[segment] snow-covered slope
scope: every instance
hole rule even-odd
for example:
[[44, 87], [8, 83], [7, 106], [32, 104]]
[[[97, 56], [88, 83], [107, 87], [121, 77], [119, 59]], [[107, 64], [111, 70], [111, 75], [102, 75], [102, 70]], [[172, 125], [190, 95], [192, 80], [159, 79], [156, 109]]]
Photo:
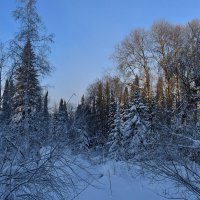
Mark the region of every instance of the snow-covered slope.
[[100, 178], [94, 183], [95, 187], [94, 186], [90, 186], [76, 199], [81, 200], [161, 200], [165, 199], [157, 194], [161, 192], [158, 190], [160, 190], [156, 184], [150, 185], [144, 178], [132, 177], [130, 172], [128, 172], [127, 168], [121, 163], [107, 163], [107, 164], [99, 166], [96, 167], [96, 172], [94, 173], [98, 173], [100, 174]]

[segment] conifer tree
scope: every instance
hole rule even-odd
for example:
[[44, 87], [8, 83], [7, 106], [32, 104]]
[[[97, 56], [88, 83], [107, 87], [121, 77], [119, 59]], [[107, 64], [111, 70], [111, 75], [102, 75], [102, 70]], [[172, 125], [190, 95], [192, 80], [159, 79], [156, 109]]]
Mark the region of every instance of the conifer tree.
[[44, 120], [47, 121], [49, 120], [49, 116], [48, 105], [48, 91], [47, 91], [44, 97], [43, 113]]
[[40, 135], [40, 123], [39, 117], [41, 116], [39, 110], [41, 106], [41, 89], [38, 77], [38, 72], [36, 68], [36, 60], [34, 52], [32, 48], [31, 42], [28, 40], [25, 45], [21, 56], [21, 60], [20, 64], [16, 70], [15, 74], [15, 78], [16, 84], [15, 93], [13, 98], [13, 102], [15, 109], [14, 114], [12, 118], [13, 128], [16, 127], [15, 129], [20, 137], [22, 137], [20, 141], [24, 143], [20, 144], [23, 150], [27, 158], [30, 156], [31, 151], [37, 150], [34, 154], [38, 151], [41, 141], [38, 139]]
[[68, 115], [66, 102], [61, 98], [59, 104], [58, 112], [54, 113], [53, 121], [54, 127], [54, 128], [53, 132], [55, 141], [63, 141], [63, 142], [67, 140], [67, 133], [69, 126]]
[[135, 151], [137, 147], [144, 143], [145, 138], [146, 126], [145, 122], [147, 117], [147, 107], [142, 103], [141, 98], [140, 98], [138, 93], [136, 91], [135, 96], [135, 98], [130, 104], [129, 108], [123, 128], [124, 138], [124, 144], [126, 148], [126, 159], [128, 159], [132, 158], [135, 154], [136, 151]]
[[94, 147], [98, 144], [98, 133], [97, 116], [96, 99], [96, 98], [97, 97], [93, 96], [91, 101], [91, 105], [87, 105], [87, 108], [86, 108], [88, 112], [87, 123], [87, 131], [89, 135], [90, 144], [93, 148]]
[[38, 124], [41, 134], [41, 139], [43, 143], [49, 142], [50, 137], [51, 139], [50, 130], [50, 117], [48, 107], [48, 91], [47, 91], [44, 96], [45, 97], [41, 97], [39, 101], [41, 102], [41, 103], [38, 108], [38, 110], [36, 114], [37, 115], [36, 118], [38, 118]]
[[12, 80], [13, 79], [9, 80], [7, 79], [5, 83], [4, 92], [3, 91], [2, 102], [2, 109], [1, 107], [2, 112], [2, 116], [1, 116], [3, 121], [8, 122], [11, 118], [13, 114], [14, 109], [13, 100], [13, 99], [15, 88], [14, 84]]
[[135, 92], [136, 92], [140, 93], [139, 89], [140, 91], [139, 84], [139, 79], [138, 75], [136, 75], [134, 80], [132, 84], [131, 83], [130, 93], [130, 97], [131, 101], [133, 101], [135, 97]]
[[121, 110], [120, 114], [121, 112], [121, 117], [122, 121], [124, 121], [125, 123], [127, 116], [127, 115], [129, 108], [129, 102], [130, 104], [129, 100], [129, 96], [128, 89], [126, 86], [125, 88], [121, 104]]
[[129, 104], [129, 92], [127, 87], [125, 87], [122, 99], [122, 104], [124, 109], [127, 109]]
[[14, 113], [19, 114], [20, 112], [21, 118], [25, 118], [28, 119], [28, 118], [32, 113], [36, 111], [36, 107], [38, 106], [38, 101], [41, 96], [41, 89], [38, 78], [38, 73], [35, 67], [36, 62], [35, 61], [35, 55], [32, 48], [31, 43], [30, 41], [27, 41], [23, 51], [21, 64], [20, 65], [16, 71], [15, 75], [16, 83], [16, 89], [14, 97], [14, 102], [16, 109]]
[[78, 149], [79, 152], [82, 151], [88, 150], [90, 144], [90, 140], [88, 130], [87, 132], [89, 117], [90, 111], [88, 107], [85, 103], [84, 94], [81, 99], [81, 104], [78, 105], [75, 115], [73, 130], [74, 133], [71, 134], [73, 134], [73, 138], [70, 139], [73, 140], [74, 145], [76, 149]]
[[2, 103], [2, 116], [1, 116], [3, 121], [7, 121], [10, 117], [11, 113], [11, 106], [10, 108], [11, 97], [9, 91], [9, 82], [10, 81], [6, 80], [5, 85], [3, 96]]
[[97, 132], [98, 138], [98, 143], [102, 145], [105, 141], [106, 140], [105, 125], [106, 124], [105, 121], [105, 111], [104, 113], [105, 107], [105, 99], [103, 93], [103, 86], [102, 82], [100, 82], [98, 83], [97, 92], [96, 104], [97, 116], [97, 126], [98, 134]]
[[81, 100], [81, 105], [85, 105], [85, 97], [86, 96], [82, 95]]
[[122, 160], [124, 157], [124, 145], [123, 128], [123, 122], [121, 119], [120, 111], [120, 107], [119, 100], [116, 104], [116, 110], [113, 121], [113, 124], [111, 124], [112, 129], [111, 130], [108, 140], [108, 144], [107, 144], [109, 148], [108, 156], [113, 159], [118, 160]]

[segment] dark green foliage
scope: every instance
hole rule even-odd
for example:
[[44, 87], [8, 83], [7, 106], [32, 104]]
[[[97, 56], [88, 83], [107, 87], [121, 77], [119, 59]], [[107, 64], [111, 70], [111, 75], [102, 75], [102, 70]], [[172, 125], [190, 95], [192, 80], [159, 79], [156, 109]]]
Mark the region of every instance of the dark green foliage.
[[41, 99], [41, 89], [38, 78], [38, 73], [36, 69], [36, 66], [35, 55], [31, 45], [31, 41], [27, 41], [26, 45], [24, 47], [22, 55], [22, 60], [20, 65], [17, 69], [15, 74], [16, 84], [16, 89], [14, 97], [15, 111], [16, 114], [21, 113], [23, 118], [25, 115], [29, 115], [31, 112], [35, 112], [37, 105], [38, 107], [38, 101], [40, 97]]
[[44, 120], [47, 121], [49, 120], [49, 116], [48, 105], [48, 91], [47, 91], [44, 97], [43, 113]]
[[97, 90], [96, 105], [96, 109], [97, 129], [98, 130], [97, 135], [98, 138], [97, 141], [100, 144], [98, 145], [102, 145], [104, 144], [106, 140], [106, 136], [105, 131], [106, 131], [105, 126], [106, 126], [105, 115], [105, 97], [103, 93], [103, 86], [102, 82], [99, 82], [97, 86]]
[[125, 144], [123, 133], [123, 122], [121, 118], [121, 114], [119, 102], [120, 101], [116, 102], [115, 103], [115, 112], [113, 117], [112, 118], [112, 122], [110, 125], [110, 129], [111, 129], [109, 134], [108, 141], [107, 146], [108, 144], [108, 157], [112, 159], [119, 160], [123, 160], [125, 157], [125, 148], [124, 144]]
[[70, 137], [67, 132], [69, 131], [69, 125], [70, 127], [66, 102], [62, 99], [60, 99], [60, 101], [58, 111], [54, 112], [52, 117], [51, 128], [51, 134], [53, 138], [54, 141], [65, 142], [67, 142], [67, 139]]
[[11, 109], [10, 105], [11, 101], [11, 97], [9, 91], [9, 82], [10, 81], [6, 80], [4, 91], [2, 101], [2, 116], [1, 116], [3, 121], [5, 121], [9, 120], [9, 119], [11, 116]]

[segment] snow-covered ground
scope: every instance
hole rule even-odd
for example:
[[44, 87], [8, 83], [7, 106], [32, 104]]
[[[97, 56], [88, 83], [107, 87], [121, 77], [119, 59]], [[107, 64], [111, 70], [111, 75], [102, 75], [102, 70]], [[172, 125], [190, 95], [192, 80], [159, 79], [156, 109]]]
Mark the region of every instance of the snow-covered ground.
[[162, 192], [160, 188], [157, 183], [151, 184], [144, 178], [134, 177], [128, 172], [127, 168], [121, 163], [107, 163], [107, 164], [96, 166], [96, 170], [95, 173], [100, 174], [99, 179], [93, 182], [93, 186], [90, 186], [84, 191], [81, 194], [76, 200], [164, 200], [164, 198], [158, 195]]

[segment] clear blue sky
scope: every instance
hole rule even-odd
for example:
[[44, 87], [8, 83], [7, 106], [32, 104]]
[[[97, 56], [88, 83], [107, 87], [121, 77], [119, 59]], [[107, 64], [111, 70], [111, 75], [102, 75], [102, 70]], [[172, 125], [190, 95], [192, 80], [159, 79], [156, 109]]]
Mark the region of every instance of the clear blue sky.
[[[72, 102], [77, 103], [81, 95], [85, 92], [88, 85], [101, 76], [110, 68], [114, 68], [114, 65], [110, 57], [114, 51], [114, 47], [132, 30], [139, 27], [146, 28], [150, 27], [153, 22], [159, 20], [164, 19], [170, 22], [183, 24], [192, 19], [196, 18], [200, 18], [200, 0], [38, 0], [38, 11], [49, 32], [55, 34], [55, 44], [52, 45], [52, 53], [50, 57], [55, 69], [51, 76], [44, 81], [44, 83], [50, 85], [50, 94], [52, 102], [62, 97], [68, 99], [73, 93], [77, 93], [77, 97], [73, 97]], [[12, 38], [17, 26], [11, 16], [11, 11], [15, 9], [16, 5], [15, 0], [0, 0], [0, 40], [5, 41]]]

